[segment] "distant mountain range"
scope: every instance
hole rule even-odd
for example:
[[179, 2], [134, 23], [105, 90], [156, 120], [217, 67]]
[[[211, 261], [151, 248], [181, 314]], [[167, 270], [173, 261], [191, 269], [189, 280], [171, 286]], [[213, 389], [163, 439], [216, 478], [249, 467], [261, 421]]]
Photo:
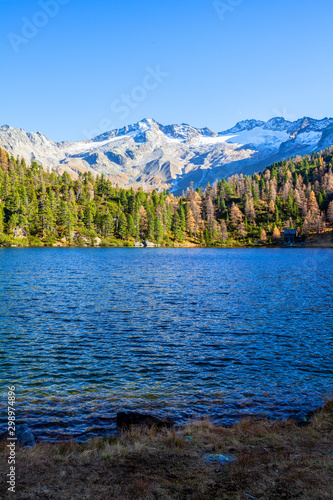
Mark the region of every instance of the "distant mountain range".
[[199, 129], [186, 124], [164, 126], [151, 119], [146, 119], [120, 129], [106, 132], [88, 141], [68, 142], [54, 142], [41, 133], [28, 133], [21, 129], [15, 129], [7, 125], [0, 127], [0, 147], [4, 148], [11, 154], [25, 157], [28, 162], [32, 158], [42, 164], [44, 168], [57, 170], [59, 172], [67, 171], [71, 176], [76, 176], [78, 172], [90, 171], [105, 175], [120, 186], [141, 186], [145, 189], [169, 188], [178, 195], [193, 181], [195, 187], [206, 185], [208, 180], [211, 184], [216, 180], [237, 173], [250, 174], [260, 170], [272, 163], [292, 156], [306, 154], [326, 148], [333, 144], [333, 117], [317, 120], [306, 117], [293, 122], [287, 121], [281, 117], [275, 117], [266, 122], [255, 120], [247, 120], [237, 123], [233, 128], [217, 133], [207, 128]]

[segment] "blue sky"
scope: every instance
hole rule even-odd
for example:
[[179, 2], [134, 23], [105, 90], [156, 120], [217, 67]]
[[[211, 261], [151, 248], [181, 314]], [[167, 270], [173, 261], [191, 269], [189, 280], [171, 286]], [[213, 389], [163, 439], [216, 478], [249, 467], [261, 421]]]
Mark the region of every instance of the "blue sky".
[[222, 131], [243, 119], [255, 118], [265, 120], [278, 115], [293, 120], [303, 116], [318, 118], [333, 116], [332, 81], [333, 67], [331, 59], [333, 2], [329, 0], [314, 1], [304, 0], [222, 0], [218, 2], [207, 0], [160, 0], [156, 1], [112, 0], [0, 0], [1, 26], [0, 30], [2, 73], [0, 81], [0, 123], [43, 133], [53, 140], [78, 140], [87, 139], [109, 129], [122, 127], [145, 117], [151, 117], [164, 124], [181, 123]]

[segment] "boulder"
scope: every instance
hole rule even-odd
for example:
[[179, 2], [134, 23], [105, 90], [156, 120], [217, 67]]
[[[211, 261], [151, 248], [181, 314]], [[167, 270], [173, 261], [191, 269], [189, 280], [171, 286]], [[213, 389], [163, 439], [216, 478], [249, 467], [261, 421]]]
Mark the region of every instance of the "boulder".
[[237, 459], [233, 457], [228, 455], [216, 454], [212, 454], [204, 456], [204, 460], [207, 462], [217, 462], [223, 465], [225, 465], [236, 460]]
[[17, 439], [17, 444], [20, 445], [24, 447], [32, 447], [36, 444], [34, 435], [33, 434], [26, 423], [22, 423], [24, 424], [20, 424], [16, 425], [15, 432], [15, 436]]
[[78, 242], [78, 241], [82, 244], [90, 245], [90, 239], [88, 236], [84, 235], [83, 235], [78, 231], [74, 231], [72, 236], [74, 241], [74, 242]]
[[159, 428], [163, 427], [167, 427], [169, 428], [173, 426], [173, 422], [169, 419], [165, 419], [161, 418], [148, 414], [142, 414], [135, 412], [119, 412], [116, 419], [117, 427], [120, 429], [125, 429], [131, 426], [136, 425], [148, 427], [155, 427]]
[[147, 240], [144, 241], [144, 246], [150, 248], [151, 248], [158, 246], [154, 243]]
[[13, 236], [18, 239], [26, 238], [27, 237], [27, 233], [26, 229], [18, 227], [19, 228], [14, 229], [13, 232]]

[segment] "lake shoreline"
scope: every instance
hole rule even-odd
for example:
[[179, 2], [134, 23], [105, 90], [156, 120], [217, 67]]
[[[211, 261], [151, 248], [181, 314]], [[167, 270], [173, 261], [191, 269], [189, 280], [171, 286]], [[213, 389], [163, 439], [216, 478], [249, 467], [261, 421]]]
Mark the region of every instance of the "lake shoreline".
[[129, 240], [115, 240], [114, 244], [106, 244], [99, 238], [88, 240], [83, 244], [72, 242], [66, 239], [56, 240], [56, 242], [51, 244], [41, 239], [34, 238], [33, 241], [29, 241], [29, 238], [11, 238], [6, 241], [0, 241], [0, 248], [49, 248], [201, 248], [222, 249], [253, 248], [275, 248], [279, 249], [284, 248], [333, 248], [333, 231], [328, 231], [319, 235], [312, 235], [302, 241], [298, 241], [293, 244], [285, 244], [282, 242], [267, 242], [255, 241], [250, 244], [236, 240], [231, 240], [229, 244], [212, 245], [202, 244], [188, 240], [182, 243], [178, 242], [173, 243], [172, 241], [167, 245], [151, 243], [146, 244]]
[[[174, 249], [224, 249], [254, 249], [258, 248], [267, 249], [275, 249], [298, 248], [306, 249], [313, 248], [333, 248], [333, 241], [329, 242], [304, 242], [303, 244], [285, 245], [246, 245], [235, 245], [211, 246], [203, 245], [205, 246], [198, 245], [168, 246], [158, 245], [149, 248]], [[114, 248], [127, 248], [144, 249], [149, 247], [136, 247], [133, 245], [114, 245], [110, 246], [98, 245], [86, 245], [82, 246], [76, 245], [24, 245], [17, 244], [13, 245], [0, 245], [0, 249], [9, 248], [81, 248], [103, 248], [107, 249]]]
[[[165, 426], [170, 427], [176, 431], [181, 432], [193, 422], [204, 422], [209, 421], [214, 428], [225, 428], [230, 429], [238, 425], [244, 421], [251, 421], [284, 422], [290, 422], [294, 424], [298, 427], [309, 426], [314, 416], [321, 413], [330, 397], [325, 397], [322, 405], [298, 415], [296, 410], [291, 415], [282, 417], [277, 417], [265, 415], [241, 415], [229, 422], [217, 423], [214, 416], [210, 415], [191, 417], [183, 421], [179, 418], [166, 415], [160, 415], [158, 411], [147, 411], [143, 413], [134, 409], [124, 410], [125, 413], [141, 415], [145, 419], [156, 419], [162, 422], [172, 423], [169, 425]], [[116, 427], [108, 431], [105, 429], [95, 433], [95, 435], [88, 435], [84, 438], [81, 434], [76, 434], [63, 436], [57, 433], [51, 438], [40, 437], [38, 431], [33, 433], [34, 422], [28, 422], [24, 418], [15, 420], [18, 427], [26, 426], [36, 445], [41, 443], [53, 445], [61, 443], [72, 442], [79, 444], [85, 443], [97, 439], [107, 439], [120, 435], [124, 429]], [[5, 440], [7, 435], [5, 430], [1, 430], [0, 435], [0, 443]], [[110, 422], [117, 423], [117, 416], [106, 418]], [[44, 421], [45, 427], [49, 427], [47, 421]], [[20, 436], [18, 439], [20, 445], [22, 444]], [[160, 427], [164, 427], [163, 423]], [[21, 436], [21, 429], [19, 433]]]
[[[331, 397], [321, 409], [315, 411], [307, 425], [301, 426], [290, 420], [280, 421], [245, 418], [231, 427], [215, 426], [207, 420], [192, 422], [178, 429], [161, 429], [134, 427], [115, 436], [92, 439], [83, 443], [71, 441], [52, 444], [41, 442], [32, 448], [16, 447], [17, 479], [16, 498], [61, 498], [65, 500], [75, 498], [139, 498], [149, 500], [153, 498], [169, 499], [176, 498], [187, 498], [205, 500], [219, 498], [282, 498], [329, 499], [333, 497], [333, 487], [331, 479], [333, 468], [333, 400]], [[3, 498], [10, 498], [10, 492], [6, 491], [6, 473], [7, 461], [3, 459], [1, 467], [0, 492]], [[3, 440], [0, 444], [0, 453], [5, 458], [9, 452]]]

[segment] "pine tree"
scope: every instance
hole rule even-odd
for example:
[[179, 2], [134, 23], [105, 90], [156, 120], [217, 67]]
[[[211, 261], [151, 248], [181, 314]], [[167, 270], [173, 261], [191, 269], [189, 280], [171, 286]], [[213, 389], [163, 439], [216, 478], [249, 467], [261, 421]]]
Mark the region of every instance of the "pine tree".
[[133, 218], [131, 214], [129, 214], [127, 218], [128, 236], [131, 238], [135, 238], [136, 236], [136, 230]]
[[113, 236], [114, 232], [114, 223], [113, 218], [109, 212], [108, 210], [104, 213], [103, 222], [102, 226], [103, 226], [102, 232], [103, 230], [103, 235], [105, 238], [109, 238]]
[[55, 227], [55, 222], [51, 207], [50, 201], [49, 197], [44, 193], [39, 202], [38, 218], [39, 220], [39, 232], [42, 237], [44, 237], [54, 231]]
[[164, 231], [163, 226], [160, 220], [156, 216], [155, 223], [155, 239], [158, 244], [161, 244], [164, 236]]
[[280, 232], [276, 226], [275, 224], [274, 226], [273, 232], [272, 236], [275, 241], [279, 240], [281, 236], [280, 233]]
[[309, 196], [308, 203], [308, 209], [314, 216], [319, 210], [319, 208], [314, 191], [311, 191]]
[[213, 227], [214, 217], [214, 206], [212, 200], [210, 196], [208, 196], [208, 197], [206, 200], [206, 208], [205, 206], [206, 214], [206, 219], [208, 226], [208, 227], [210, 230], [211, 231]]
[[195, 219], [193, 215], [193, 213], [190, 207], [189, 207], [187, 212], [186, 221], [186, 230], [189, 234], [191, 236], [197, 233], [197, 227]]
[[150, 240], [154, 240], [155, 224], [155, 218], [153, 213], [150, 210], [148, 211], [147, 212], [148, 225], [147, 232], [147, 238], [150, 242]]
[[266, 232], [262, 227], [260, 234], [260, 241], [264, 243], [267, 241], [267, 236]]
[[120, 237], [121, 238], [125, 240], [127, 238], [128, 230], [126, 217], [124, 213], [122, 212], [121, 211], [118, 221], [118, 233]]
[[9, 217], [14, 214], [19, 210], [20, 204], [20, 198], [17, 190], [14, 186], [11, 191], [6, 200], [6, 210], [8, 214], [8, 218]]
[[148, 229], [148, 220], [147, 213], [144, 207], [141, 205], [138, 212], [139, 223], [139, 227], [140, 235], [144, 238], [146, 237]]
[[74, 218], [72, 213], [68, 205], [63, 199], [60, 203], [59, 209], [58, 220], [60, 227], [60, 231], [63, 235], [69, 237], [71, 240], [74, 227]]
[[[4, 232], [4, 212], [3, 203], [0, 202], [0, 234]], [[0, 149], [0, 153], [1, 155], [1, 151]]]
[[211, 242], [211, 234], [208, 227], [206, 227], [205, 230], [204, 234], [204, 238], [206, 246], [210, 246]]
[[245, 214], [248, 220], [249, 220], [252, 222], [254, 222], [256, 214], [255, 212], [253, 198], [246, 197], [245, 208]]
[[270, 211], [273, 215], [275, 211], [275, 204], [273, 200], [271, 199], [269, 203], [269, 213]]
[[[94, 227], [94, 220], [95, 212], [93, 203], [90, 200], [85, 207], [84, 222], [87, 229], [93, 229]], [[60, 202], [63, 203], [65, 202]]]
[[173, 235], [175, 239], [176, 240], [180, 242], [183, 240], [183, 232], [180, 217], [178, 211], [176, 211], [174, 216], [172, 229]]
[[327, 211], [327, 218], [330, 223], [333, 224], [333, 200], [329, 203]]
[[227, 227], [225, 222], [224, 219], [221, 223], [221, 235], [222, 245], [226, 240], [227, 242], [228, 236]]
[[231, 223], [235, 226], [237, 226], [237, 224], [241, 223], [243, 219], [243, 217], [242, 213], [237, 205], [233, 202], [231, 207], [230, 214], [230, 219]]
[[35, 191], [34, 190], [32, 196], [28, 209], [28, 217], [29, 233], [32, 234], [38, 234], [39, 230], [39, 219], [38, 202]]

